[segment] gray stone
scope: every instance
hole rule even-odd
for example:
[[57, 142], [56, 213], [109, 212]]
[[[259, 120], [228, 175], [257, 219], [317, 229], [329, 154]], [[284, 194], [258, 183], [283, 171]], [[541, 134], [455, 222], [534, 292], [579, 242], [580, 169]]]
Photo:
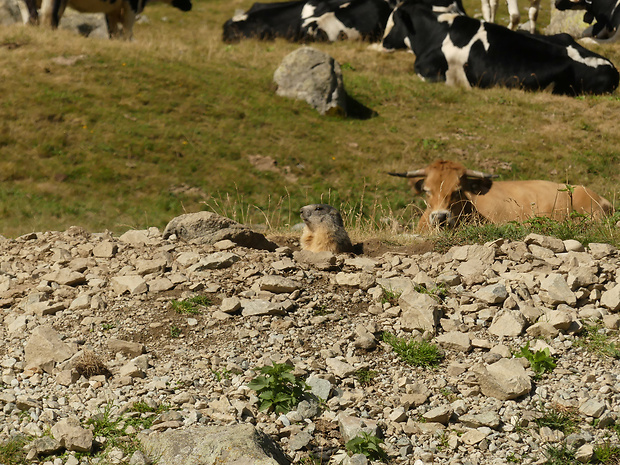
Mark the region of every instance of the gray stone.
[[468, 427], [473, 428], [477, 428], [483, 426], [488, 427], [494, 429], [498, 429], [501, 423], [500, 418], [498, 414], [494, 412], [484, 412], [477, 414], [467, 414], [459, 416], [459, 422]]
[[274, 81], [277, 87], [277, 95], [306, 101], [310, 105], [322, 115], [336, 115], [345, 116], [347, 112], [347, 98], [340, 66], [334, 59], [324, 52], [310, 47], [301, 47], [285, 57], [274, 74]]
[[232, 314], [236, 312], [241, 309], [241, 300], [237, 297], [227, 297], [222, 300], [220, 307], [220, 311], [228, 314]]
[[275, 275], [268, 275], [263, 277], [260, 281], [260, 289], [263, 290], [275, 293], [290, 293], [302, 287], [301, 283], [289, 278], [284, 277]]
[[24, 18], [23, 18], [17, 1], [13, 0], [0, 0], [0, 26], [7, 26], [18, 23], [22, 23]]
[[336, 275], [334, 279], [337, 285], [342, 286], [346, 286], [367, 290], [371, 287], [375, 285], [375, 278], [373, 274], [367, 273], [347, 273], [341, 272]]
[[306, 381], [311, 390], [310, 392], [318, 398], [324, 400], [328, 400], [331, 392], [332, 386], [330, 381], [325, 379], [319, 378], [315, 376], [310, 376]]
[[506, 336], [507, 337], [512, 337], [519, 336], [523, 331], [526, 325], [526, 321], [522, 314], [518, 311], [506, 310], [502, 310], [495, 316], [492, 323], [489, 328], [490, 333], [500, 337]]
[[91, 430], [82, 428], [80, 421], [76, 418], [71, 417], [63, 419], [56, 423], [51, 429], [52, 436], [64, 447], [69, 451], [84, 452], [88, 452], [91, 450], [93, 442], [93, 434]]
[[461, 352], [469, 352], [472, 347], [470, 338], [468, 334], [458, 331], [451, 331], [437, 336], [436, 340], [439, 345], [444, 348]]
[[312, 435], [305, 431], [302, 431], [292, 436], [289, 440], [289, 448], [293, 451], [297, 451], [302, 449], [306, 447], [310, 442], [313, 438]]
[[583, 252], [586, 250], [585, 249], [582, 243], [576, 240], [572, 239], [568, 239], [563, 241], [564, 242], [565, 250], [568, 252]]
[[370, 419], [364, 419], [344, 414], [339, 414], [338, 417], [339, 428], [343, 439], [345, 443], [364, 432], [373, 436], [378, 436], [378, 422]]
[[94, 257], [101, 258], [112, 258], [117, 254], [118, 250], [118, 246], [116, 243], [109, 241], [103, 241], [95, 246], [92, 252]]
[[114, 338], [110, 338], [108, 341], [108, 347], [111, 352], [116, 353], [120, 352], [132, 357], [136, 357], [146, 352], [146, 348], [143, 344], [129, 341], [125, 341]]
[[326, 251], [320, 252], [314, 252], [307, 250], [302, 250], [300, 251], [296, 251], [293, 256], [297, 262], [308, 265], [319, 270], [329, 271], [337, 268], [338, 263], [336, 255], [331, 252]]
[[57, 271], [44, 275], [42, 279], [53, 282], [63, 285], [71, 286], [75, 286], [86, 283], [86, 277], [82, 273], [65, 268], [64, 268]]
[[554, 254], [559, 253], [565, 252], [565, 245], [563, 241], [555, 237], [545, 236], [533, 233], [531, 233], [525, 237], [524, 242], [529, 245], [532, 244], [551, 250]]
[[189, 268], [189, 272], [200, 272], [206, 270], [216, 270], [228, 268], [241, 259], [241, 257], [234, 253], [230, 252], [216, 252], [203, 258], [196, 264]]
[[487, 396], [494, 397], [501, 400], [507, 400], [517, 398], [528, 393], [531, 389], [531, 382], [522, 365], [518, 360], [503, 358], [487, 367], [480, 364], [473, 367], [474, 372], [479, 382], [482, 393]]
[[480, 289], [475, 293], [475, 297], [484, 302], [488, 304], [496, 304], [504, 302], [508, 296], [508, 293], [505, 286], [501, 283], [491, 284], [492, 285], [485, 286]]
[[582, 37], [584, 30], [591, 26], [583, 21], [584, 14], [584, 10], [576, 10], [560, 11], [554, 7], [549, 9], [551, 10], [551, 17], [550, 24], [544, 29], [544, 33], [548, 35], [562, 33], [566, 33], [576, 38]]
[[533, 337], [554, 338], [559, 334], [559, 330], [555, 327], [549, 323], [544, 321], [540, 321], [527, 328], [526, 332], [529, 336]]
[[604, 412], [606, 407], [604, 402], [597, 401], [596, 399], [587, 399], [579, 408], [579, 412], [583, 415], [596, 418], [600, 417], [603, 412]]
[[437, 300], [428, 294], [419, 293], [414, 290], [408, 290], [399, 296], [399, 305], [403, 312], [401, 316], [401, 325], [404, 330], [409, 331], [417, 330], [434, 332], [439, 322], [441, 316], [441, 312]]
[[576, 297], [569, 287], [565, 279], [561, 274], [553, 273], [541, 281], [541, 289], [540, 296], [543, 301], [551, 305], [557, 305], [563, 303], [573, 306], [576, 304]]
[[147, 434], [141, 433], [138, 437], [144, 448], [145, 453], [150, 460], [156, 460], [158, 465], [193, 465], [197, 464], [260, 465], [288, 465], [290, 462], [276, 444], [268, 436], [248, 423], [230, 426], [210, 426], [202, 427], [194, 426], [180, 430], [171, 430]]
[[588, 247], [590, 254], [596, 259], [602, 259], [616, 252], [617, 248], [609, 244], [597, 243], [589, 243]]
[[422, 415], [424, 419], [430, 422], [435, 422], [440, 423], [446, 425], [449, 421], [453, 413], [453, 409], [451, 405], [444, 405], [432, 409], [428, 411]]
[[273, 315], [282, 315], [286, 314], [281, 304], [275, 303], [262, 299], [257, 299], [251, 300], [243, 299], [241, 302], [241, 312], [242, 316], [250, 316]]
[[244, 247], [273, 251], [277, 248], [276, 244], [266, 239], [262, 234], [255, 232], [233, 220], [221, 216], [211, 212], [202, 212], [185, 214], [177, 217], [171, 220], [166, 227], [163, 234], [163, 238], [167, 239], [174, 235], [178, 238], [186, 241], [195, 240], [209, 244], [213, 244], [226, 239]]
[[34, 330], [24, 346], [25, 354], [25, 361], [27, 366], [40, 368], [46, 372], [51, 373], [55, 364], [63, 362], [75, 354], [75, 349], [62, 341], [58, 333], [50, 326], [37, 326]]
[[594, 446], [591, 444], [584, 444], [575, 451], [575, 458], [578, 462], [583, 463], [590, 463], [595, 456]]
[[336, 358], [326, 358], [326, 364], [329, 370], [336, 376], [340, 378], [345, 378], [353, 374], [357, 371], [356, 368], [351, 365]]
[[602, 295], [600, 301], [601, 305], [605, 307], [613, 312], [620, 310], [620, 284], [616, 284], [615, 286], [610, 289], [605, 291]]
[[148, 291], [148, 287], [144, 278], [138, 275], [129, 275], [127, 276], [117, 276], [112, 278], [110, 282], [113, 290], [118, 296], [127, 293], [133, 295], [143, 294]]

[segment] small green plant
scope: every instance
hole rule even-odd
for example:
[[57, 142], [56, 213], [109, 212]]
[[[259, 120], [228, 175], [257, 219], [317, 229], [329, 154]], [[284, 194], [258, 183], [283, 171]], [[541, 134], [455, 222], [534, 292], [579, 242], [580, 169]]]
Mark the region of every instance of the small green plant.
[[331, 312], [326, 305], [318, 305], [314, 307], [313, 312], [314, 316], [324, 316], [330, 314]]
[[24, 446], [31, 440], [26, 436], [18, 436], [0, 445], [0, 463], [5, 464], [16, 464], [27, 463], [26, 458], [27, 453], [24, 449]]
[[195, 297], [188, 298], [181, 301], [173, 300], [171, 302], [172, 309], [177, 313], [182, 314], [202, 314], [201, 307], [205, 307], [211, 305], [211, 301], [208, 297], [204, 296], [193, 296]]
[[550, 353], [548, 348], [536, 351], [535, 353], [530, 350], [530, 344], [528, 341], [525, 346], [520, 349], [521, 350], [514, 355], [517, 357], [522, 357], [527, 359], [530, 363], [532, 369], [537, 375], [541, 375], [546, 372], [551, 372], [556, 367], [556, 363]]
[[379, 460], [383, 461], [387, 460], [387, 455], [381, 446], [383, 440], [366, 432], [361, 432], [359, 435], [348, 441], [345, 445], [346, 450], [354, 454], [362, 454], [372, 460]]
[[174, 325], [170, 327], [170, 334], [171, 338], [179, 338], [182, 332], [180, 328], [178, 326]]
[[275, 363], [271, 366], [263, 366], [260, 370], [262, 375], [255, 378], [248, 383], [248, 387], [256, 391], [260, 400], [259, 411], [269, 411], [273, 410], [277, 414], [285, 414], [294, 409], [302, 399], [305, 391], [310, 389], [303, 380], [291, 373], [293, 367], [289, 365]]
[[554, 446], [550, 445], [545, 448], [543, 452], [544, 456], [546, 460], [542, 465], [569, 465], [578, 463], [575, 457], [575, 450], [565, 444], [559, 446]]
[[428, 286], [424, 284], [417, 284], [414, 286], [414, 290], [419, 293], [426, 294], [436, 297], [440, 300], [443, 300], [447, 295], [447, 289], [445, 283], [440, 283], [433, 286]]
[[603, 464], [612, 464], [617, 465], [620, 461], [620, 446], [612, 444], [608, 441], [603, 444], [594, 447], [594, 451], [597, 461]]
[[380, 301], [382, 304], [389, 303], [392, 305], [396, 305], [398, 304], [398, 300], [400, 296], [402, 293], [391, 290], [393, 289], [382, 288], [382, 295]]
[[509, 463], [519, 463], [520, 461], [520, 460], [513, 452], [509, 452], [511, 453], [507, 454], [506, 461]]
[[376, 371], [367, 369], [361, 369], [357, 371], [356, 370], [355, 377], [359, 383], [365, 386], [369, 385], [372, 381], [378, 374]]
[[224, 379], [229, 379], [231, 375], [230, 371], [229, 371], [225, 368], [221, 370], [211, 370], [213, 375], [218, 382], [220, 382]]
[[620, 359], [620, 346], [617, 344], [609, 341], [609, 335], [598, 325], [584, 325], [584, 327], [580, 338], [575, 341], [575, 345], [579, 347], [583, 347], [587, 350], [600, 356], [609, 357], [615, 359]]
[[573, 410], [569, 409], [558, 408], [542, 409], [542, 416], [534, 421], [540, 427], [548, 427], [553, 430], [557, 430], [562, 432], [565, 434], [569, 434], [574, 431], [578, 423], [578, 416]]
[[424, 340], [419, 341], [406, 339], [397, 337], [386, 331], [383, 335], [383, 341], [390, 345], [399, 357], [407, 363], [414, 366], [429, 367], [436, 366], [443, 360], [444, 356], [437, 346]]
[[110, 330], [114, 328], [115, 328], [116, 325], [113, 323], [102, 323], [101, 328], [104, 331]]

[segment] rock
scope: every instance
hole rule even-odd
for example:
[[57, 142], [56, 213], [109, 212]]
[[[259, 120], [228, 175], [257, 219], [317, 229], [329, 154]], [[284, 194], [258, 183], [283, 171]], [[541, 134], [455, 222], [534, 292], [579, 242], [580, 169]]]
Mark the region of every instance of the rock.
[[302, 250], [294, 253], [294, 258], [297, 262], [309, 265], [320, 270], [334, 270], [337, 266], [337, 257], [331, 252], [326, 251], [320, 252], [314, 252], [307, 250]]
[[600, 402], [594, 399], [587, 399], [579, 408], [579, 412], [583, 415], [596, 418], [600, 417], [603, 412], [604, 412], [606, 407], [604, 402]]
[[347, 363], [342, 361], [335, 358], [327, 358], [325, 362], [327, 366], [334, 375], [340, 378], [345, 378], [353, 374], [357, 371], [354, 367]]
[[65, 418], [56, 423], [51, 429], [52, 436], [64, 447], [69, 451], [84, 452], [88, 452], [92, 449], [93, 439], [93, 434], [91, 430], [82, 428], [80, 421], [76, 418]]
[[494, 429], [498, 429], [501, 423], [500, 418], [498, 414], [494, 412], [486, 412], [478, 414], [467, 414], [459, 416], [458, 421], [465, 426], [472, 428], [478, 428], [482, 426]]
[[263, 277], [260, 282], [260, 289], [263, 290], [275, 293], [290, 293], [302, 287], [301, 283], [298, 282], [292, 279], [274, 275], [269, 275]]
[[266, 239], [262, 234], [255, 232], [244, 226], [234, 221], [211, 212], [201, 211], [203, 212], [185, 214], [177, 217], [171, 220], [166, 227], [163, 234], [163, 238], [167, 239], [174, 235], [178, 238], [186, 241], [195, 240], [199, 240], [204, 243], [211, 244], [227, 239], [241, 246], [251, 248], [273, 251], [277, 248], [276, 244]]
[[345, 443], [364, 432], [373, 436], [378, 436], [378, 422], [373, 420], [358, 418], [350, 415], [340, 414], [338, 417], [338, 421], [340, 432]]
[[541, 321], [527, 328], [526, 332], [529, 336], [534, 337], [553, 338], [558, 336], [559, 331], [556, 327], [545, 321]]
[[525, 237], [524, 242], [529, 245], [533, 244], [546, 249], [551, 250], [554, 254], [561, 253], [565, 252], [566, 248], [564, 242], [560, 239], [548, 236], [545, 236], [533, 233], [531, 233]]
[[136, 357], [146, 352], [146, 348], [143, 344], [127, 341], [120, 340], [115, 338], [110, 338], [108, 341], [108, 349], [114, 353], [120, 352], [132, 357]]
[[82, 273], [63, 268], [63, 269], [44, 275], [42, 279], [53, 282], [63, 285], [71, 286], [75, 286], [86, 283], [86, 277]]
[[368, 273], [344, 273], [340, 272], [335, 277], [335, 282], [340, 286], [348, 286], [361, 289], [366, 290], [375, 285], [375, 279], [373, 275]]
[[332, 384], [328, 380], [320, 378], [314, 376], [310, 376], [306, 381], [311, 390], [310, 392], [318, 398], [324, 400], [328, 400], [332, 388]]
[[247, 300], [245, 299], [241, 301], [241, 312], [242, 316], [279, 315], [283, 315], [286, 313], [283, 309], [281, 304], [273, 303], [267, 300], [261, 299]]
[[520, 362], [516, 359], [511, 359], [503, 358], [487, 367], [480, 364], [473, 367], [474, 372], [479, 382], [483, 394], [490, 397], [494, 397], [501, 400], [507, 400], [517, 398], [528, 393], [531, 388], [531, 382]]
[[431, 295], [419, 293], [414, 290], [409, 290], [400, 295], [398, 302], [403, 312], [401, 318], [401, 325], [404, 330], [409, 331], [417, 330], [434, 332], [441, 316], [441, 312], [437, 301]]
[[60, 363], [65, 361], [75, 354], [76, 350], [62, 341], [59, 335], [51, 326], [44, 325], [37, 327], [33, 330], [24, 347], [26, 365], [30, 367], [37, 367], [49, 373], [51, 373], [56, 363]]
[[437, 336], [436, 340], [439, 346], [451, 350], [455, 350], [461, 352], [468, 352], [472, 347], [470, 338], [468, 334], [458, 331], [451, 331]]
[[235, 253], [229, 252], [216, 252], [203, 258], [189, 269], [192, 272], [201, 272], [207, 270], [216, 270], [228, 268], [239, 261], [241, 257]]
[[620, 310], [620, 284], [617, 284], [610, 289], [605, 291], [602, 295], [600, 301], [601, 305], [605, 307], [613, 312]]
[[508, 293], [505, 286], [500, 283], [489, 285], [483, 287], [475, 293], [475, 297], [484, 302], [488, 304], [496, 304], [504, 302], [508, 296]]
[[526, 321], [521, 312], [509, 310], [501, 310], [494, 318], [492, 323], [489, 328], [490, 333], [500, 337], [506, 336], [507, 337], [512, 337], [519, 336], [523, 331], [526, 325]]
[[141, 433], [139, 439], [143, 446], [146, 456], [151, 460], [156, 460], [158, 465], [187, 465], [200, 463], [211, 464], [223, 464], [287, 465], [291, 463], [285, 456], [281, 450], [268, 436], [249, 424], [240, 424], [231, 426], [195, 426], [181, 430], [169, 430], [164, 432], [147, 434]]
[[118, 296], [127, 293], [133, 295], [144, 294], [149, 290], [145, 280], [140, 275], [130, 275], [128, 276], [116, 276], [111, 279], [111, 285], [114, 291]]
[[112, 258], [117, 254], [118, 250], [118, 246], [116, 243], [109, 241], [103, 241], [94, 247], [92, 252], [94, 257], [103, 258]]
[[14, 24], [23, 22], [21, 11], [17, 1], [13, 0], [0, 0], [0, 26], [6, 26]]
[[[105, 15], [100, 13], [79, 13], [68, 8], [63, 15], [60, 21], [59, 27], [63, 29], [68, 30], [86, 37], [100, 39], [109, 39], [109, 35]], [[68, 65], [73, 64], [70, 62], [64, 62]]]
[[564, 303], [574, 307], [576, 303], [576, 297], [569, 287], [564, 277], [559, 274], [553, 273], [541, 281], [541, 291], [540, 296], [543, 301], [551, 305], [556, 305]]
[[430, 422], [435, 422], [440, 423], [446, 425], [449, 421], [453, 413], [453, 408], [449, 405], [444, 405], [432, 409], [428, 411], [422, 415], [424, 419]]
[[590, 254], [596, 259], [602, 259], [608, 256], [613, 254], [617, 251], [616, 247], [609, 244], [595, 243], [589, 243], [588, 247]]
[[285, 57], [274, 74], [274, 81], [277, 87], [277, 95], [306, 101], [322, 115], [334, 115], [345, 116], [347, 112], [347, 97], [344, 87], [340, 65], [326, 53], [310, 47], [301, 47]]
[[590, 463], [595, 456], [594, 448], [592, 444], [584, 444], [575, 451], [575, 458], [578, 462], [583, 463]]

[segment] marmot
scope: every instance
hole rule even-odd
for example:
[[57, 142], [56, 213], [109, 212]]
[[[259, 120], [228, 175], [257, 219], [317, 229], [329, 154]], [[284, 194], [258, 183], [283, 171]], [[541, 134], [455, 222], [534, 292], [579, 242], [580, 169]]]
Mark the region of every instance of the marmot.
[[314, 252], [328, 251], [334, 253], [344, 253], [353, 252], [354, 248], [344, 227], [342, 218], [338, 210], [331, 206], [326, 204], [313, 204], [302, 207], [300, 211], [301, 217], [305, 225], [300, 241], [302, 249]]

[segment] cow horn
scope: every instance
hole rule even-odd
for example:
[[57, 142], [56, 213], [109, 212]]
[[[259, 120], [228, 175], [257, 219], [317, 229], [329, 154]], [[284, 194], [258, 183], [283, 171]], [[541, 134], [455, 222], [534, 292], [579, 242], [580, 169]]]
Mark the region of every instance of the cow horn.
[[466, 170], [465, 174], [469, 177], [475, 178], [486, 179], [497, 178], [498, 176], [499, 175], [484, 173], [479, 171], [471, 170]]
[[422, 177], [426, 176], [426, 170], [424, 169], [417, 169], [419, 170], [409, 171], [402, 173], [388, 172], [389, 175], [403, 177], [411, 178], [412, 177]]

